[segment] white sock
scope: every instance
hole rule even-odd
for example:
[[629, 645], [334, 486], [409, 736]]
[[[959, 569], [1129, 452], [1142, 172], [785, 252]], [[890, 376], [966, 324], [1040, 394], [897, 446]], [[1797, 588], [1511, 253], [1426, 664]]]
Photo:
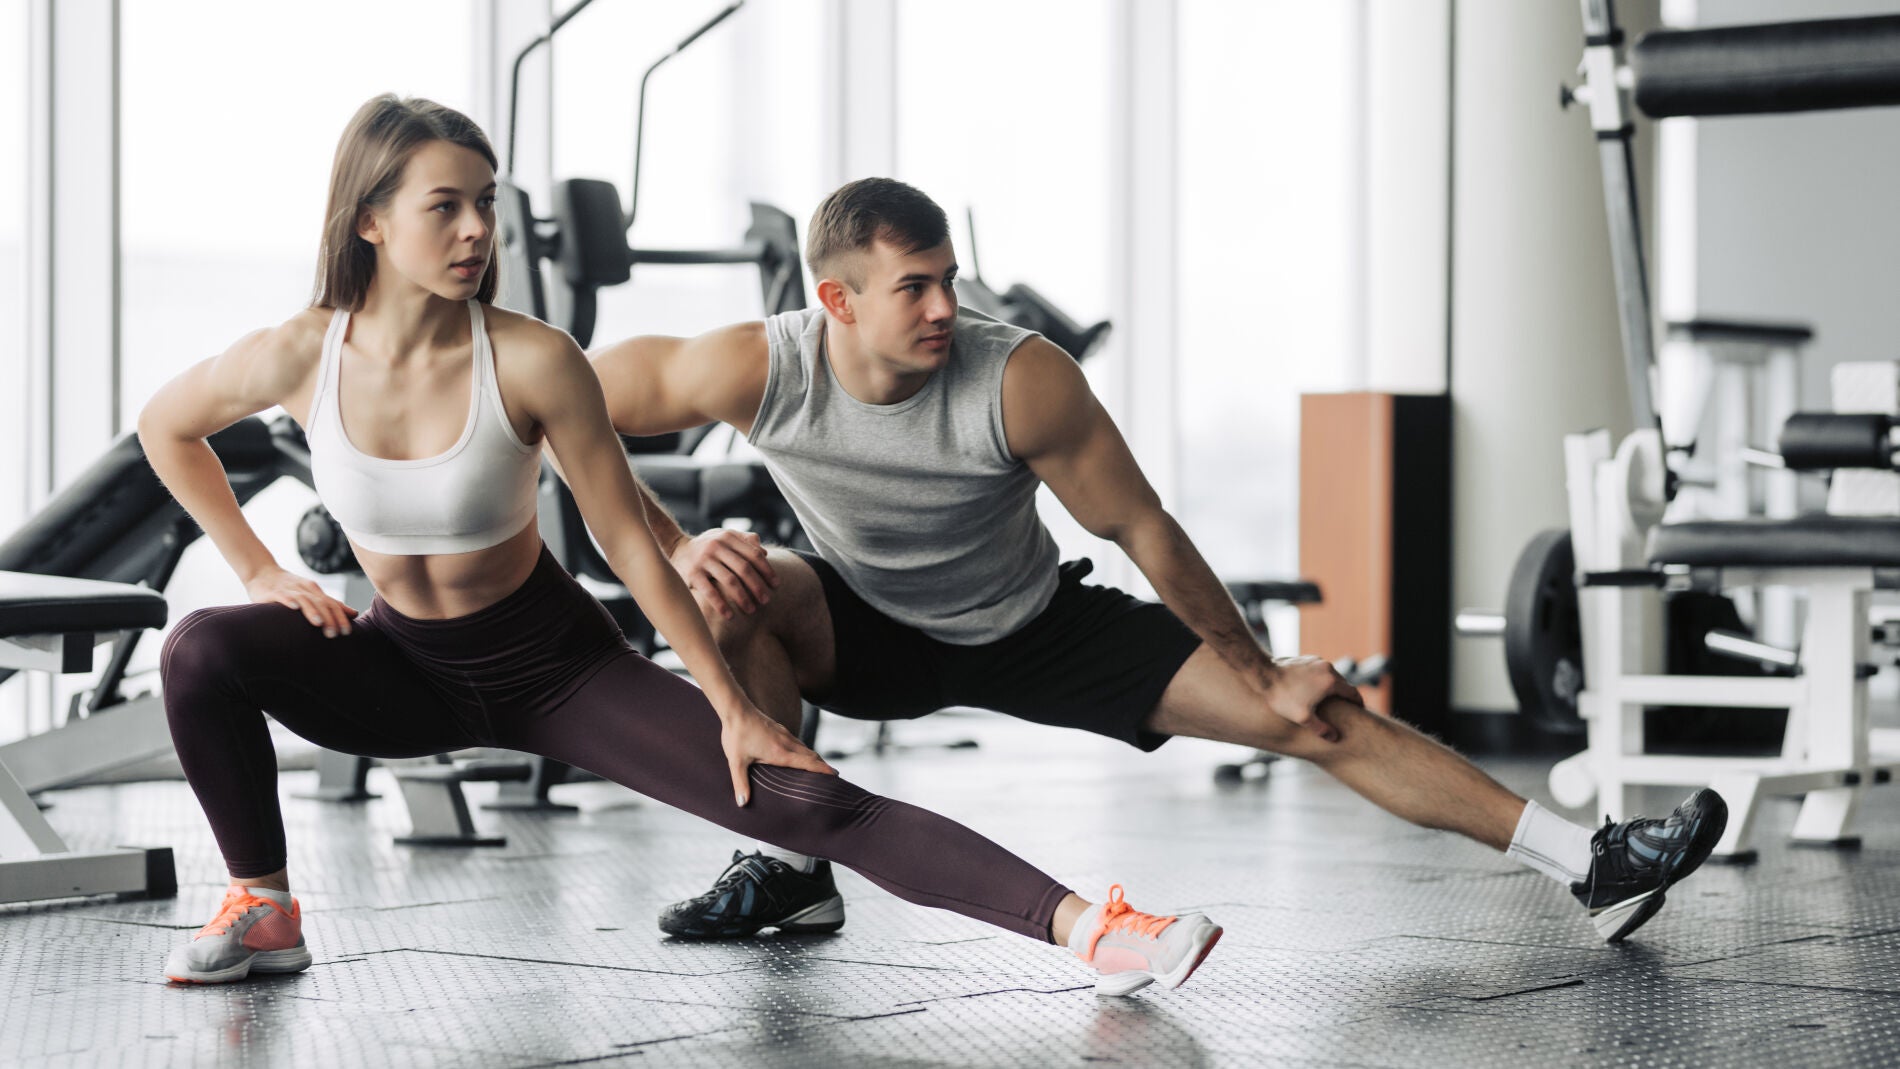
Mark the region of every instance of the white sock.
[[292, 894], [288, 891], [281, 891], [259, 886], [246, 886], [246, 891], [250, 894], [273, 902], [288, 910], [292, 905]]
[[1102, 907], [1099, 903], [1088, 907], [1075, 921], [1068, 939], [1068, 948], [1079, 957], [1085, 952], [1090, 937], [1099, 924]]
[[780, 848], [763, 842], [756, 843], [758, 851], [767, 857], [778, 860], [805, 874], [811, 874], [815, 869], [816, 858]]
[[1554, 814], [1534, 801], [1529, 801], [1525, 808], [1506, 853], [1510, 857], [1566, 886], [1584, 879], [1591, 865], [1591, 845], [1594, 829], [1579, 825]]

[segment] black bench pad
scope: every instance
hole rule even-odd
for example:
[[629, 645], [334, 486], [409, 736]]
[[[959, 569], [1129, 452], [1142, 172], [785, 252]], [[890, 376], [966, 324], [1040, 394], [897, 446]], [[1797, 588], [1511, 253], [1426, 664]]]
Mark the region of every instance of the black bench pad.
[[117, 583], [0, 571], [0, 638], [36, 634], [99, 633], [129, 629], [162, 627], [167, 618], [167, 605], [162, 595], [147, 588]]
[[1814, 515], [1782, 520], [1701, 521], [1657, 526], [1650, 534], [1647, 551], [1652, 565], [1790, 567], [1855, 567], [1900, 568], [1900, 517]]

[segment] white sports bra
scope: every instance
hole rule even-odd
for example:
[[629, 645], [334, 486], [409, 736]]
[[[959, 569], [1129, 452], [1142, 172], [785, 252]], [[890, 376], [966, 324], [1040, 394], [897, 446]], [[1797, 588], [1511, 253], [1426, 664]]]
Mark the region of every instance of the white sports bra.
[[363, 454], [349, 440], [341, 419], [338, 386], [342, 347], [351, 314], [337, 309], [325, 337], [307, 433], [313, 479], [319, 497], [351, 540], [368, 551], [397, 555], [448, 554], [486, 549], [507, 540], [535, 520], [540, 447], [522, 444], [510, 424], [498, 389], [492, 349], [479, 302], [468, 300], [474, 345], [469, 414], [461, 438], [444, 453], [424, 459], [392, 460]]

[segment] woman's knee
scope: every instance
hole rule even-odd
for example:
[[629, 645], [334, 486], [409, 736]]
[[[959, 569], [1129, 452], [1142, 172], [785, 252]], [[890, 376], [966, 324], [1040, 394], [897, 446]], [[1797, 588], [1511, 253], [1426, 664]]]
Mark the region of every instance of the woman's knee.
[[772, 811], [782, 815], [780, 834], [807, 841], [814, 849], [804, 851], [830, 856], [826, 849], [815, 849], [873, 821], [887, 803], [885, 799], [837, 776], [769, 765], [754, 764], [751, 769], [754, 804], [769, 796]]
[[258, 652], [251, 649], [259, 640], [259, 614], [255, 610], [273, 608], [269, 606], [237, 606], [196, 610], [186, 615], [172, 628], [163, 644], [160, 661], [160, 672], [167, 693], [214, 685], [236, 674]]

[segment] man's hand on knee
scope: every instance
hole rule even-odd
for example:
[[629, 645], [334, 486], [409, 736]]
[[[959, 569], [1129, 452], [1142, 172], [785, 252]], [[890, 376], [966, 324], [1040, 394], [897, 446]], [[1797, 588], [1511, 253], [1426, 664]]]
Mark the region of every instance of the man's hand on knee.
[[1317, 714], [1321, 704], [1337, 698], [1363, 707], [1364, 701], [1358, 690], [1350, 685], [1329, 662], [1314, 657], [1275, 658], [1263, 687], [1268, 708], [1275, 715], [1306, 728], [1328, 743], [1339, 739], [1339, 730]]
[[767, 558], [767, 553], [758, 534], [725, 528], [713, 528], [681, 543], [672, 558], [673, 567], [682, 576], [706, 619], [732, 619], [735, 612], [750, 614], [767, 604], [779, 580]]

